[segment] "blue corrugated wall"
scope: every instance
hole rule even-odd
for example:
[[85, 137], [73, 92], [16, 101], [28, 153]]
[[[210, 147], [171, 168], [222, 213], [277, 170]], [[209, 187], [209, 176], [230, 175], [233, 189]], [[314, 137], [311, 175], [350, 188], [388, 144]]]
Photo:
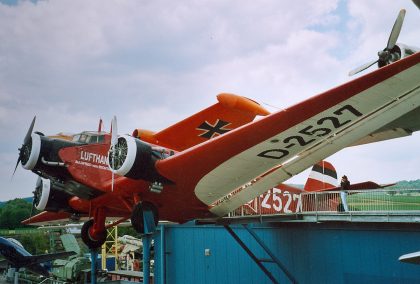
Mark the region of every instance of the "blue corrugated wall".
[[[262, 225], [251, 225], [254, 231], [283, 263], [299, 283], [420, 283], [420, 266], [398, 262], [398, 257], [404, 254], [420, 250], [420, 224], [370, 223], [274, 223]], [[155, 238], [155, 283], [272, 283], [225, 229], [219, 226], [196, 226], [188, 225], [170, 225], [160, 226]], [[233, 226], [234, 230], [259, 258], [269, 257], [242, 226]], [[290, 283], [285, 275], [274, 263], [265, 264], [280, 283]], [[210, 255], [205, 255], [206, 248], [210, 250]]]

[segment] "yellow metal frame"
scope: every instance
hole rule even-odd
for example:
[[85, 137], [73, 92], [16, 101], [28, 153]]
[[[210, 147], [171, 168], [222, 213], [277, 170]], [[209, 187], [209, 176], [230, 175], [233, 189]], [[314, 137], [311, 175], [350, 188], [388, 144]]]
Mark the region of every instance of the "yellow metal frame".
[[[118, 238], [118, 228], [117, 226], [113, 226], [107, 229], [107, 237], [105, 242], [102, 246], [101, 253], [101, 260], [102, 270], [106, 270], [106, 262], [107, 256], [114, 256], [115, 258], [115, 270], [118, 270], [118, 259], [119, 255], [118, 250], [119, 245]], [[114, 248], [114, 251], [112, 251], [112, 248]]]

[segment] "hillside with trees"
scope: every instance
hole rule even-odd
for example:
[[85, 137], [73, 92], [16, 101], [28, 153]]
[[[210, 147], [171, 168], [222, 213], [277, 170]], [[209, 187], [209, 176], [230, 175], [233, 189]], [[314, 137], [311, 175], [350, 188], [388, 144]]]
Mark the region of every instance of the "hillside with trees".
[[416, 180], [408, 181], [400, 181], [395, 185], [388, 188], [395, 189], [420, 189], [420, 179]]
[[32, 204], [24, 199], [20, 199], [16, 198], [16, 199], [5, 202], [0, 209], [0, 229], [12, 229], [26, 227], [20, 222], [30, 217], [31, 212]]

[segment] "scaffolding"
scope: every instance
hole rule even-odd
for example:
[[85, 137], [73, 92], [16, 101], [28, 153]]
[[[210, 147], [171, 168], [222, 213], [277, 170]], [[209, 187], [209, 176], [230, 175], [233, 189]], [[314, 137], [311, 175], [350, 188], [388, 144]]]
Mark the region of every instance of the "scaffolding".
[[118, 270], [118, 250], [119, 246], [118, 237], [118, 226], [114, 226], [107, 229], [107, 237], [105, 242], [102, 246], [101, 251], [101, 266], [102, 270], [106, 270], [107, 269], [107, 265], [106, 261], [109, 256], [113, 256], [115, 260], [115, 266], [114, 270]]

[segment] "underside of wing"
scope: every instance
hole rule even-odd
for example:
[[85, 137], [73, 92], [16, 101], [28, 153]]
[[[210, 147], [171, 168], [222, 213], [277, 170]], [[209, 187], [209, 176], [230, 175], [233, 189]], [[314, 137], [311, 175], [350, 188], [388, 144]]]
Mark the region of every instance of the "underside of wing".
[[175, 124], [159, 132], [155, 133], [148, 131], [138, 129], [133, 132], [133, 136], [150, 143], [178, 151], [184, 150], [230, 131], [254, 120], [257, 115], [265, 116], [270, 113], [257, 103], [249, 99], [235, 95], [223, 93], [217, 96], [218, 102], [202, 111]]
[[223, 215], [290, 178], [323, 159], [344, 148], [354, 144], [364, 137], [396, 121], [403, 116], [420, 107], [420, 52], [389, 65], [289, 108], [273, 114], [179, 154], [157, 163], [158, 170], [181, 188], [193, 188], [196, 195], [202, 202], [210, 206], [213, 213]]
[[400, 117], [370, 134], [357, 141], [350, 146], [353, 146], [370, 143], [392, 139], [406, 136], [410, 136], [414, 132], [420, 130], [420, 108], [417, 108]]
[[50, 212], [44, 211], [25, 220], [21, 223], [28, 225], [40, 226], [51, 225], [65, 224], [70, 222], [74, 222], [71, 217], [73, 216], [70, 213], [66, 212]]

